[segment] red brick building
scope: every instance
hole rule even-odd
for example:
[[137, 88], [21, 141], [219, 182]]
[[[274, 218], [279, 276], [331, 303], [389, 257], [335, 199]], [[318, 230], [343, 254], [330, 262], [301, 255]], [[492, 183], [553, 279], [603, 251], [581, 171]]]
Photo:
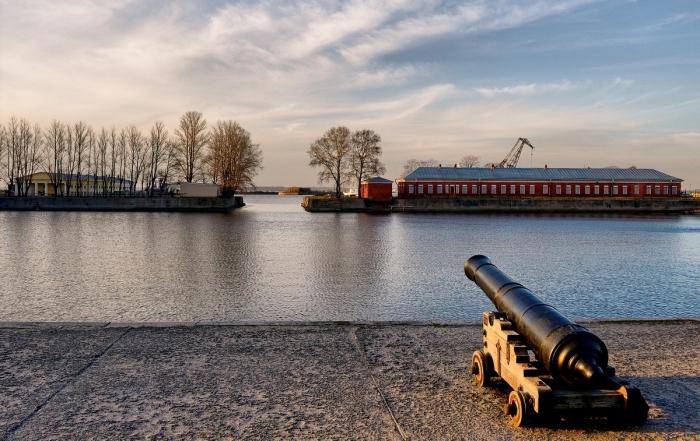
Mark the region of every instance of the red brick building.
[[373, 177], [361, 182], [360, 189], [360, 198], [380, 202], [391, 202], [392, 198], [392, 181], [378, 176], [377, 177]]
[[403, 198], [466, 197], [554, 197], [586, 197], [639, 198], [661, 198], [676, 197], [680, 195], [682, 180], [653, 169], [583, 168], [470, 168], [445, 167], [420, 167], [402, 179], [398, 180], [398, 197]]

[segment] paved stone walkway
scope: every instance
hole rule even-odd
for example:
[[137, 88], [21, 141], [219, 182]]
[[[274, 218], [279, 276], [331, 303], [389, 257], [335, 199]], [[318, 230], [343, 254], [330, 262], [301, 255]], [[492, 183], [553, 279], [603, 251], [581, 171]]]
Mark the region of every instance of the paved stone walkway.
[[471, 384], [469, 372], [471, 354], [480, 344], [480, 327], [472, 325], [360, 324], [147, 326], [95, 324], [0, 324], [0, 439], [218, 439], [261, 439], [284, 438], [311, 439], [542, 439], [563, 440], [600, 439], [700, 439], [700, 320], [644, 322], [603, 322], [588, 325], [607, 342], [617, 374], [629, 379], [641, 389], [651, 406], [649, 422], [642, 428], [616, 428], [597, 422], [554, 428], [514, 429], [500, 409], [508, 397], [505, 388], [482, 391]]

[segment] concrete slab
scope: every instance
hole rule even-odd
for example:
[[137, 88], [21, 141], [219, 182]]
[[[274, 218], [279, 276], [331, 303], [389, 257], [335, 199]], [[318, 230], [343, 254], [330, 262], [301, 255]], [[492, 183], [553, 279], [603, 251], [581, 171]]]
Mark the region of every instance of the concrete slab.
[[445, 326], [410, 324], [359, 324], [133, 327], [63, 326], [55, 329], [0, 327], [0, 395], [11, 404], [0, 410], [0, 438], [15, 439], [137, 438], [310, 439], [565, 439], [698, 439], [700, 435], [700, 340], [700, 321], [628, 322], [589, 324], [608, 344], [617, 373], [638, 385], [651, 405], [650, 421], [643, 428], [619, 428], [596, 422], [558, 427], [511, 429], [501, 409], [508, 395], [505, 388], [482, 391], [472, 385], [469, 373], [471, 354], [480, 344], [480, 327], [475, 325]]
[[0, 413], [0, 440], [41, 407], [52, 397], [77, 378], [83, 369], [90, 365], [100, 354], [124, 332], [117, 330], [101, 331], [96, 328], [80, 329], [43, 328], [30, 326], [26, 328], [3, 328], [0, 332]]
[[249, 328], [222, 327], [133, 328], [75, 382], [69, 385], [28, 422], [12, 434], [12, 439], [81, 438], [149, 438], [268, 439], [280, 436], [322, 439], [359, 437], [365, 439], [395, 439], [393, 426], [348, 335], [348, 329], [343, 327]]

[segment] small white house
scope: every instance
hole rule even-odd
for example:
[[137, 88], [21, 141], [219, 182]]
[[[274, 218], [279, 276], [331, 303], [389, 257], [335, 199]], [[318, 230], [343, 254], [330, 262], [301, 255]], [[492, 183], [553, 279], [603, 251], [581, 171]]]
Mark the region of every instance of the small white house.
[[179, 182], [174, 184], [173, 184], [168, 187], [169, 191], [180, 197], [217, 197], [220, 193], [220, 187], [216, 184], [193, 183], [189, 182]]

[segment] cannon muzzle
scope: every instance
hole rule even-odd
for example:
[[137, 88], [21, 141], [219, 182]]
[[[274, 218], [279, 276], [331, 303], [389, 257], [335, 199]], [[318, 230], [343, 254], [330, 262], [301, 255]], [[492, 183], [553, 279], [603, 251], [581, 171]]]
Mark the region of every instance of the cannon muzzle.
[[480, 287], [498, 309], [512, 324], [515, 331], [522, 335], [525, 341], [554, 379], [574, 387], [587, 388], [610, 385], [615, 382], [605, 373], [608, 363], [608, 351], [603, 341], [587, 329], [569, 320], [552, 306], [543, 302], [527, 288], [511, 279], [494, 265], [487, 256], [474, 255], [464, 263], [465, 274]]

